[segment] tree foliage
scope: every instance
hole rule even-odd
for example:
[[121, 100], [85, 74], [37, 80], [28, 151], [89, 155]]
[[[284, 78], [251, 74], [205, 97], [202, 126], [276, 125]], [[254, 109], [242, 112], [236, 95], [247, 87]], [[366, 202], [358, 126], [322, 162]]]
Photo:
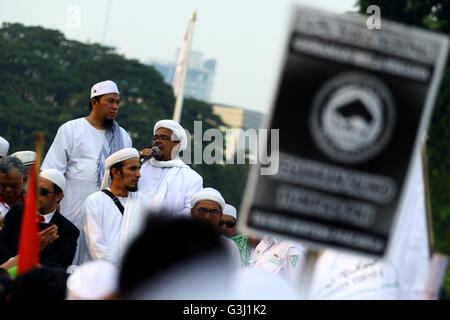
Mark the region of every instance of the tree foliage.
[[[45, 29], [41, 27], [27, 27], [17, 23], [11, 24], [5, 22], [0, 29], [0, 109], [0, 134], [10, 142], [10, 153], [21, 150], [34, 150], [34, 133], [43, 132], [45, 139], [44, 152], [48, 150], [60, 125], [69, 120], [89, 115], [90, 111], [89, 103], [90, 89], [94, 83], [108, 79], [115, 81], [121, 94], [121, 105], [117, 122], [129, 132], [134, 145], [138, 150], [149, 146], [154, 124], [159, 120], [172, 118], [175, 101], [172, 91], [172, 87], [164, 83], [162, 77], [154, 68], [126, 58], [116, 53], [114, 48], [96, 44], [87, 44], [66, 39], [59, 31]], [[245, 183], [247, 166], [197, 165], [193, 168], [204, 177], [204, 186], [217, 188], [229, 203], [239, 207]], [[182, 117], [182, 125], [193, 133], [193, 120], [203, 120], [203, 130], [223, 126], [221, 119], [212, 113], [212, 105], [199, 101], [190, 99], [185, 101]]]

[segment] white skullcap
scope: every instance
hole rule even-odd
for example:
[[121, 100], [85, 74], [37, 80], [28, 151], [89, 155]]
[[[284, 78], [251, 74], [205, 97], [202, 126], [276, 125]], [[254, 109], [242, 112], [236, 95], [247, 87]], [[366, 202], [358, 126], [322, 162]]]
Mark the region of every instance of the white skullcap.
[[12, 154], [10, 155], [17, 158], [22, 162], [24, 166], [30, 166], [35, 163], [36, 157], [36, 153], [33, 151], [19, 151]]
[[209, 200], [217, 202], [220, 206], [222, 210], [223, 211], [225, 207], [225, 201], [220, 192], [212, 188], [205, 188], [201, 190], [196, 194], [194, 196], [191, 200], [191, 207], [193, 207], [199, 202], [203, 200]]
[[7, 155], [9, 148], [9, 142], [7, 140], [0, 136], [0, 157], [3, 157]]
[[67, 280], [67, 295], [66, 300], [100, 300], [108, 297], [117, 292], [118, 288], [118, 274], [119, 276], [118, 268], [113, 264], [105, 260], [97, 260], [88, 262], [80, 266], [71, 274]]
[[47, 169], [42, 171], [41, 171], [39, 175], [44, 178], [54, 183], [55, 183], [64, 193], [66, 184], [66, 180], [63, 174], [57, 170], [55, 169]]
[[139, 155], [137, 150], [134, 148], [124, 148], [114, 153], [108, 157], [105, 161], [105, 172], [100, 189], [101, 190], [105, 188], [108, 188], [111, 182], [110, 179], [110, 168], [115, 164], [126, 160], [131, 158], [135, 158], [139, 159]]
[[229, 215], [235, 218], [236, 220], [237, 216], [237, 211], [235, 207], [231, 205], [227, 204], [225, 204], [225, 208], [223, 209], [223, 213], [227, 215]]
[[153, 134], [156, 134], [156, 132], [159, 128], [163, 128], [170, 129], [172, 132], [176, 137], [176, 138], [180, 140], [180, 151], [182, 151], [186, 149], [187, 143], [187, 136], [185, 131], [181, 125], [177, 122], [173, 120], [167, 120], [169, 119], [165, 120], [161, 120], [156, 123], [154, 127], [154, 130]]
[[115, 93], [120, 94], [117, 86], [114, 82], [110, 80], [107, 80], [94, 84], [91, 89], [91, 99], [96, 96], [98, 96], [110, 93]]

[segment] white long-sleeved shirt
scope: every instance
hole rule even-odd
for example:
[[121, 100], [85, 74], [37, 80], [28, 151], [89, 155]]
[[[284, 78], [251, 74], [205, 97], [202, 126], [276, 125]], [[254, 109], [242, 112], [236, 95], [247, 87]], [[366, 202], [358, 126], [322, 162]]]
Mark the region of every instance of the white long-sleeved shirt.
[[[127, 246], [120, 241], [126, 241], [128, 245], [143, 226], [145, 222], [145, 218], [148, 212], [145, 203], [144, 196], [138, 192], [129, 193], [128, 197], [118, 197], [125, 210], [122, 216], [122, 214], [112, 199], [101, 190], [90, 195], [85, 201], [81, 209], [85, 217], [83, 225], [83, 230], [85, 242], [88, 249], [89, 256], [89, 260], [107, 260], [118, 265]], [[124, 230], [123, 224], [126, 220], [128, 224]]]
[[[91, 194], [97, 191], [97, 162], [99, 154], [103, 147], [108, 153], [110, 149], [107, 141], [105, 135], [106, 130], [100, 130], [95, 128], [84, 118], [79, 118], [65, 123], [60, 127], [50, 148], [46, 155], [42, 165], [42, 170], [49, 169], [56, 169], [62, 173], [66, 179], [66, 187], [63, 198], [60, 204], [60, 212], [81, 230], [83, 218], [80, 213], [80, 208], [86, 198]], [[132, 143], [131, 139], [124, 129], [120, 127], [122, 134], [124, 148], [131, 147]]]
[[300, 273], [301, 275], [301, 266], [305, 256], [305, 249], [299, 244], [287, 240], [277, 241], [271, 238], [263, 238], [255, 249], [252, 256], [251, 263], [250, 263], [253, 267], [264, 270], [282, 277], [289, 283], [294, 286], [298, 284]]
[[[190, 201], [195, 194], [203, 188], [203, 180], [200, 175], [189, 167], [182, 167], [169, 185], [167, 192], [163, 201], [163, 207], [166, 211], [175, 215], [179, 215], [190, 216], [190, 212], [191, 206]], [[142, 165], [140, 172], [142, 174], [138, 184], [138, 190], [144, 194], [149, 200], [149, 204], [153, 201], [157, 194], [158, 189], [164, 177], [169, 171], [172, 168], [168, 167], [163, 168], [152, 166], [149, 161]]]

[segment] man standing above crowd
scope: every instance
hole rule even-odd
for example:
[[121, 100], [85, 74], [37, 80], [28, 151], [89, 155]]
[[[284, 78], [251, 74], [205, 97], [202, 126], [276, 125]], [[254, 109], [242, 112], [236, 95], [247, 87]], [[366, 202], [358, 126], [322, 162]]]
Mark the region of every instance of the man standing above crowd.
[[[81, 230], [83, 218], [80, 211], [83, 201], [91, 194], [99, 189], [105, 171], [104, 162], [107, 157], [117, 151], [132, 146], [131, 139], [125, 130], [119, 126], [115, 120], [119, 110], [120, 94], [116, 84], [112, 81], [108, 80], [92, 85], [89, 105], [91, 109], [89, 116], [68, 121], [59, 128], [54, 140], [42, 164], [42, 170], [53, 168], [58, 170], [66, 177], [66, 195], [61, 203], [61, 213]], [[84, 256], [84, 248], [80, 245], [73, 263], [78, 264], [84, 261], [79, 258]]]
[[137, 192], [140, 175], [139, 170], [140, 166], [138, 150], [132, 148], [125, 148], [108, 157], [105, 162], [106, 169], [100, 190], [90, 195], [84, 203], [81, 211], [85, 217], [83, 228], [90, 259], [95, 260], [106, 260], [118, 265], [129, 243], [139, 231], [145, 222], [145, 216], [148, 212], [147, 201], [141, 193]]
[[[189, 216], [191, 207], [190, 202], [195, 193], [201, 190], [203, 186], [203, 178], [182, 161], [179, 157], [179, 152], [185, 150], [187, 143], [187, 136], [185, 130], [176, 122], [172, 120], [161, 120], [156, 123], [154, 127], [153, 146], [159, 149], [156, 155], [142, 165], [141, 172], [142, 177], [139, 182], [139, 190], [146, 195], [149, 201], [152, 212], [158, 212], [162, 210], [177, 215]], [[151, 149], [144, 149], [141, 153], [141, 157], [149, 156], [151, 153]]]

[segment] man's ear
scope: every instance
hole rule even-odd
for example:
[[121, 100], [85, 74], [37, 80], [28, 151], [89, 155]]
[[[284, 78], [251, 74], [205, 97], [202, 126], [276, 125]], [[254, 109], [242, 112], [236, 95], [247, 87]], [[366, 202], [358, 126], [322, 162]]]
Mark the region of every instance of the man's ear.
[[28, 175], [24, 175], [23, 180], [23, 185], [25, 186], [28, 180]]
[[121, 177], [120, 174], [120, 170], [119, 170], [116, 168], [112, 168], [111, 171], [112, 174], [114, 179], [120, 178]]
[[57, 199], [57, 203], [61, 203], [60, 202], [64, 196], [63, 192], [60, 193], [56, 195]]

